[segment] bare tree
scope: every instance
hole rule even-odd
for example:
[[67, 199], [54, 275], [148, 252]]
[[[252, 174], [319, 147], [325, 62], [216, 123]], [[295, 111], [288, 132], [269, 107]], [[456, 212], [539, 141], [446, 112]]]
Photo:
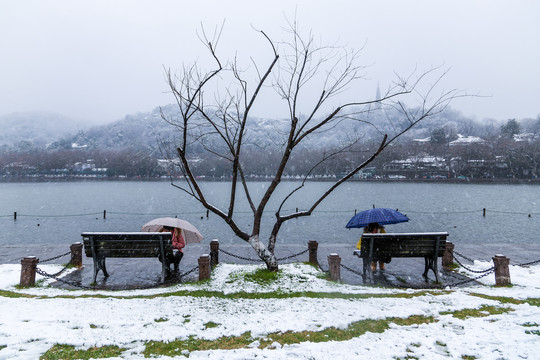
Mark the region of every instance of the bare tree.
[[[215, 64], [215, 68], [204, 72], [197, 63], [186, 67], [178, 74], [166, 69], [166, 77], [179, 109], [179, 119], [162, 114], [163, 119], [178, 128], [180, 137], [176, 148], [177, 158], [169, 152], [171, 160], [177, 161], [186, 181], [178, 184], [171, 179], [172, 184], [196, 199], [207, 209], [223, 219], [239, 238], [250, 244], [270, 270], [278, 270], [278, 262], [274, 253], [277, 236], [283, 224], [289, 220], [310, 215], [334, 190], [371, 162], [390, 144], [420, 121], [442, 111], [454, 97], [461, 96], [454, 90], [434, 93], [446, 71], [437, 68], [405, 77], [397, 76], [395, 81], [380, 98], [364, 101], [358, 100], [346, 91], [363, 78], [365, 67], [358, 65], [359, 52], [336, 46], [324, 46], [317, 44], [312, 34], [301, 35], [295, 22], [289, 24], [286, 43], [274, 41], [265, 32], [257, 30], [263, 42], [268, 43], [268, 59], [260, 61], [251, 58], [252, 78], [247, 68], [242, 68], [237, 57], [226, 63], [220, 58], [217, 48], [222, 29], [217, 29], [211, 39], [202, 31], [200, 36]], [[362, 134], [352, 132], [361, 125], [367, 126], [378, 134], [377, 146], [371, 148], [370, 155], [354, 160], [349, 172], [316, 197], [307, 209], [285, 214], [284, 206], [291, 196], [304, 186], [308, 174], [297, 188], [280, 198], [273, 225], [269, 231], [266, 245], [261, 239], [263, 215], [270, 200], [276, 196], [276, 190], [293, 153], [304, 143], [317, 134], [331, 131], [339, 126], [351, 126], [350, 138], [337, 148], [328, 150], [311, 166], [310, 174], [318, 167], [355, 146], [363, 139]], [[268, 138], [280, 147], [279, 160], [269, 184], [260, 200], [256, 202], [249, 190], [243, 160], [247, 147], [257, 145], [250, 142], [249, 125], [254, 107], [262, 97], [279, 95], [279, 104], [285, 107], [288, 114], [286, 124], [280, 123]], [[201, 187], [190, 158], [194, 146], [202, 146], [206, 152], [228, 163], [231, 178], [228, 208], [219, 209]], [[252, 223], [249, 230], [241, 228], [235, 219], [236, 202], [241, 195], [246, 199], [253, 214]], [[385, 121], [379, 121], [375, 114], [394, 114]], [[337, 102], [349, 95], [353, 101]]]

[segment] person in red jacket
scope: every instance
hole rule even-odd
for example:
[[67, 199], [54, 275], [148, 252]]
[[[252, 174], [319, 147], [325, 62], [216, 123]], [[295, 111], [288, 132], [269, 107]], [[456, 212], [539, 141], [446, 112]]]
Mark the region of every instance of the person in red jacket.
[[180, 262], [183, 257], [183, 249], [185, 246], [185, 241], [181, 229], [164, 226], [160, 232], [172, 232], [172, 243], [173, 249], [176, 249], [172, 257], [168, 259], [170, 263], [174, 263], [174, 270], [177, 271], [179, 267]]

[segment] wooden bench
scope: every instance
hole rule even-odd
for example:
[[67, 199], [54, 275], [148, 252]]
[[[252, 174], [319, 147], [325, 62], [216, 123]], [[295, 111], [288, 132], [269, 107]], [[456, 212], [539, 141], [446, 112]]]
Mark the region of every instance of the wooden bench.
[[102, 270], [105, 277], [109, 276], [106, 269], [105, 262], [106, 257], [123, 258], [142, 258], [153, 257], [162, 259], [162, 269], [161, 282], [164, 282], [170, 266], [169, 259], [172, 255], [173, 251], [172, 244], [172, 234], [168, 232], [158, 233], [160, 232], [86, 232], [82, 234], [86, 257], [92, 257], [94, 265], [93, 282], [96, 282], [97, 273]]
[[366, 280], [366, 272], [370, 281], [373, 281], [371, 265], [371, 261], [382, 261], [393, 258], [400, 257], [404, 258], [409, 257], [423, 257], [425, 260], [425, 267], [423, 276], [427, 278], [428, 270], [433, 270], [437, 282], [439, 282], [438, 269], [438, 257], [442, 257], [445, 251], [446, 245], [447, 232], [432, 232], [428, 233], [366, 233], [362, 234], [361, 250], [355, 250], [353, 253], [363, 259], [363, 275]]

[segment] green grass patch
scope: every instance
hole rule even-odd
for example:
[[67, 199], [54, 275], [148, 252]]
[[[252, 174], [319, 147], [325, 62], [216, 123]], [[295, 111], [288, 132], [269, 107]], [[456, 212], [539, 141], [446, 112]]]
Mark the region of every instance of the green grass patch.
[[278, 280], [282, 273], [282, 271], [270, 271], [265, 268], [259, 268], [252, 272], [232, 273], [229, 277], [228, 282], [242, 281], [255, 283], [259, 285], [268, 285]]
[[[536, 335], [540, 336], [540, 330], [535, 329], [533, 330], [526, 330], [525, 333], [528, 334]], [[527, 322], [521, 325], [524, 327], [539, 327], [539, 324], [537, 323]]]
[[511, 298], [510, 297], [494, 296], [487, 295], [475, 293], [471, 293], [468, 295], [470, 295], [486, 299], [498, 301], [505, 304], [513, 304], [517, 305], [526, 303], [532, 306], [540, 307], [540, 298], [530, 298], [522, 300]]
[[167, 318], [162, 317], [160, 318], [154, 319], [154, 322], [158, 322], [156, 323], [162, 322], [166, 322], [170, 320]]
[[259, 268], [253, 272], [244, 274], [245, 281], [253, 282], [262, 285], [268, 285], [276, 281], [281, 277], [282, 271], [270, 271], [265, 268]]
[[175, 340], [170, 342], [152, 341], [146, 343], [146, 347], [142, 354], [146, 357], [151, 357], [163, 355], [172, 357], [182, 355], [182, 351], [200, 351], [222, 349], [226, 350], [243, 348], [253, 342], [250, 331], [236, 337], [222, 337], [215, 340], [209, 340], [199, 339], [192, 336], [185, 340]]
[[540, 307], [540, 298], [530, 298], [523, 301], [526, 303], [527, 303], [532, 306]]
[[294, 332], [290, 331], [273, 333], [269, 334], [263, 338], [253, 338], [250, 332], [246, 332], [240, 336], [222, 337], [215, 340], [209, 340], [199, 339], [192, 336], [187, 339], [168, 342], [153, 341], [146, 343], [146, 347], [143, 353], [145, 357], [164, 356], [177, 356], [182, 355], [182, 351], [198, 351], [224, 349], [238, 349], [243, 348], [255, 341], [259, 341], [259, 348], [266, 348], [276, 341], [282, 345], [289, 344], [296, 344], [307, 341], [314, 342], [343, 341], [352, 339], [368, 332], [372, 332], [381, 333], [388, 329], [391, 323], [403, 326], [418, 324], [431, 323], [437, 321], [432, 317], [416, 316], [412, 316], [408, 318], [390, 318], [378, 320], [364, 320], [352, 323], [345, 329], [340, 329], [333, 327], [327, 328], [320, 331], [312, 331]]
[[219, 291], [197, 290], [181, 290], [167, 293], [148, 295], [118, 296], [111, 295], [91, 294], [86, 294], [77, 296], [73, 295], [42, 296], [23, 294], [22, 293], [0, 290], [0, 296], [16, 298], [27, 298], [50, 299], [56, 298], [67, 299], [93, 298], [108, 299], [149, 299], [165, 297], [177, 297], [188, 296], [202, 298], [241, 299], [250, 299], [254, 300], [265, 299], [277, 299], [298, 298], [302, 297], [322, 299], [345, 299], [349, 300], [356, 299], [383, 298], [411, 298], [428, 295], [442, 295], [450, 293], [450, 291], [432, 290], [428, 290], [411, 293], [381, 294], [371, 293], [373, 294], [355, 294], [335, 292], [284, 292], [278, 291], [254, 293], [247, 292], [225, 293]]
[[465, 319], [471, 317], [486, 317], [492, 315], [508, 313], [514, 309], [503, 307], [493, 306], [487, 305], [483, 305], [478, 309], [465, 309], [449, 312], [440, 312], [441, 315], [447, 315], [449, 314], [456, 318]]
[[34, 298], [37, 296], [32, 295], [24, 294], [16, 292], [4, 290], [0, 290], [0, 295], [1, 297], [12, 298]]
[[478, 358], [476, 356], [468, 355], [463, 355], [460, 357], [464, 360], [474, 360]]
[[215, 328], [221, 325], [221, 324], [210, 321], [211, 322], [208, 322], [202, 325], [206, 326], [205, 327], [205, 329], [211, 328]]
[[319, 331], [313, 331], [293, 332], [289, 331], [284, 333], [272, 333], [268, 335], [261, 342], [260, 348], [265, 348], [275, 341], [282, 345], [289, 344], [295, 344], [306, 341], [315, 342], [340, 341], [345, 341], [365, 334], [366, 332], [381, 333], [388, 329], [390, 324], [394, 323], [400, 326], [407, 326], [417, 324], [431, 323], [435, 321], [433, 317], [417, 316], [412, 316], [408, 318], [390, 318], [378, 320], [363, 320], [351, 323], [347, 328], [343, 329], [332, 327]]
[[330, 280], [330, 276], [329, 272], [320, 272], [316, 274], [316, 277], [319, 279], [326, 280]]
[[470, 293], [469, 295], [485, 299], [499, 301], [500, 303], [507, 304], [513, 304], [517, 305], [525, 303], [525, 301], [512, 298], [508, 297], [498, 296], [493, 296], [476, 293]]
[[0, 350], [5, 349], [3, 348], [7, 348], [7, 345], [0, 345]]
[[82, 359], [103, 358], [118, 357], [127, 349], [116, 346], [115, 345], [99, 347], [93, 347], [86, 350], [75, 350], [75, 346], [68, 345], [56, 344], [40, 357], [40, 359], [47, 360], [74, 359]]

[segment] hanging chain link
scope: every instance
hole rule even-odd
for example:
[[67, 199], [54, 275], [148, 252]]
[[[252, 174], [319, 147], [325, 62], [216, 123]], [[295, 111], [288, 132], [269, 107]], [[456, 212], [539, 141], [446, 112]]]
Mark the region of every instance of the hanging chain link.
[[42, 263], [58, 259], [59, 258], [66, 256], [72, 253], [70, 252], [72, 251], [65, 253], [60, 255], [43, 260], [40, 260], [39, 263]]
[[199, 266], [196, 266], [191, 269], [179, 275], [178, 278], [180, 278], [180, 279], [194, 272], [194, 271], [199, 269]]
[[341, 267], [357, 275], [362, 276], [363, 276], [363, 273], [360, 273], [360, 272], [353, 269], [343, 264], [340, 264]]
[[453, 255], [454, 261], [455, 259], [457, 263], [466, 270], [473, 273], [479, 273], [479, 274], [488, 272], [494, 270], [494, 267], [491, 267], [487, 269], [483, 270], [475, 270], [471, 269], [464, 265], [454, 256]]
[[261, 259], [254, 259], [241, 256], [233, 254], [220, 248], [219, 251], [224, 253], [232, 257], [248, 261], [255, 262], [263, 262], [263, 260]]
[[[69, 267], [70, 263], [65, 268], [58, 272], [54, 274], [50, 274], [37, 267], [35, 272], [45, 277], [51, 278], [55, 280], [70, 286], [87, 290], [106, 290], [100, 288], [96, 286], [87, 286], [71, 281], [60, 278], [58, 276]], [[199, 266], [196, 266], [191, 269], [179, 275], [178, 280], [190, 274], [199, 269]], [[132, 290], [143, 290], [157, 287], [153, 284], [143, 286], [138, 286], [131, 289]]]
[[519, 264], [514, 265], [516, 266], [524, 267], [526, 266], [533, 265], [539, 263], [540, 263], [540, 259], [538, 260], [537, 260], [525, 263]]
[[329, 273], [329, 268], [328, 270], [324, 270], [322, 266], [321, 266], [319, 261], [317, 257], [316, 262], [317, 260], [317, 265], [320, 270], [325, 273]]
[[458, 252], [454, 250], [453, 253], [454, 254], [455, 254], [471, 262], [472, 263], [474, 263], [474, 260], [466, 256], [461, 254]]
[[[529, 262], [517, 264], [512, 264], [510, 265], [523, 267], [540, 263], [540, 259], [538, 260], [536, 260]], [[474, 263], [474, 260], [454, 250], [453, 253], [471, 262], [472, 263]], [[455, 257], [454, 255], [454, 258], [461, 266], [465, 268]], [[467, 269], [470, 271], [474, 272], [474, 271]]]
[[[255, 262], [262, 262], [265, 260], [260, 259], [256, 259], [245, 257], [239, 255], [233, 254], [227, 251], [220, 248], [219, 247], [219, 251], [224, 253], [232, 257], [248, 261]], [[304, 254], [308, 252], [310, 250], [308, 249], [305, 250], [296, 254], [293, 254], [289, 256], [281, 258], [278, 258], [275, 260], [280, 261], [287, 260]]]
[[308, 249], [305, 250], [299, 253], [291, 255], [286, 257], [276, 259], [279, 261], [288, 260], [295, 257], [302, 255], [308, 252], [310, 250]]
[[[56, 273], [52, 274], [47, 274], [47, 276], [51, 277], [55, 277], [60, 275], [61, 274], [71, 266], [72, 264], [71, 260], [64, 266], [65, 267]], [[36, 266], [36, 272], [40, 273], [42, 275], [43, 275], [42, 273], [46, 273], [45, 271], [38, 268]], [[37, 270], [39, 269], [39, 271]]]
[[475, 281], [488, 275], [494, 272], [494, 268], [492, 268], [492, 269], [486, 272], [485, 273], [474, 278], [468, 279], [451, 284], [446, 285], [446, 286], [451, 287], [462, 285], [470, 282]]
[[95, 290], [95, 288], [86, 286], [60, 278], [56, 277], [59, 275], [53, 274], [49, 274], [39, 268], [36, 268], [36, 272], [41, 275], [55, 280], [71, 286], [80, 288], [88, 290]]

